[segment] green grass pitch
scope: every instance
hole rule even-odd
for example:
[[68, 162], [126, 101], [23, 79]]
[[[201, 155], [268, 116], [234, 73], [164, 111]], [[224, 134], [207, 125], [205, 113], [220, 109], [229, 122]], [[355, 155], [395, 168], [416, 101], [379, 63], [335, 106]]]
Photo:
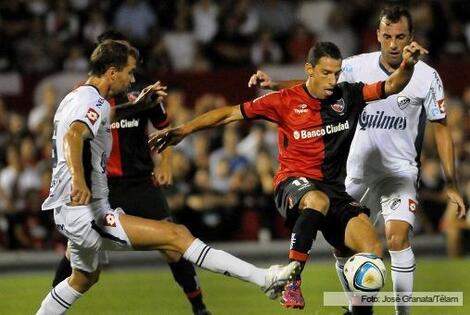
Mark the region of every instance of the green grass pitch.
[[[161, 314], [165, 315], [180, 314], [192, 314], [188, 303], [175, 283], [169, 270], [164, 268], [155, 270], [103, 271], [100, 282], [71, 308], [68, 314]], [[204, 292], [206, 304], [215, 315], [244, 314], [262, 315], [289, 314], [343, 314], [341, 307], [323, 307], [322, 291], [339, 291], [340, 288], [332, 262], [315, 263], [313, 258], [312, 263], [307, 266], [303, 275], [303, 291], [307, 306], [303, 311], [283, 309], [277, 301], [270, 301], [253, 285], [222, 276], [199, 270], [200, 280]], [[413, 314], [439, 315], [454, 314], [470, 314], [470, 260], [427, 260], [423, 258], [418, 261], [415, 287], [416, 291], [464, 291], [464, 307], [414, 307]], [[4, 274], [0, 276], [0, 314], [34, 314], [41, 300], [48, 290], [53, 272], [49, 273], [12, 275]], [[376, 307], [374, 315], [393, 314], [393, 307]], [[390, 275], [389, 274], [385, 291], [391, 291]]]

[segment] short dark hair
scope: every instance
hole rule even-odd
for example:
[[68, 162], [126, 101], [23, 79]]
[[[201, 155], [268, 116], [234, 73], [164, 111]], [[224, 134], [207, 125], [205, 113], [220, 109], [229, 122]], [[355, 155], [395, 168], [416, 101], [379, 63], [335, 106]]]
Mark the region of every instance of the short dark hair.
[[380, 28], [380, 24], [383, 18], [393, 23], [398, 23], [402, 17], [406, 18], [406, 19], [408, 23], [409, 31], [411, 34], [413, 30], [412, 19], [410, 12], [405, 8], [397, 6], [393, 7], [388, 7], [383, 9], [380, 14], [378, 22], [377, 28]]
[[110, 67], [116, 67], [119, 71], [123, 69], [127, 64], [128, 60], [128, 56], [133, 56], [137, 60], [139, 55], [137, 49], [128, 44], [126, 44], [120, 41], [106, 40], [98, 45], [94, 50], [90, 58], [90, 75], [100, 76], [104, 74]]
[[312, 64], [312, 65], [316, 65], [320, 59], [320, 58], [325, 57], [330, 57], [334, 59], [342, 59], [342, 57], [341, 53], [339, 49], [334, 43], [330, 42], [319, 42], [316, 44], [311, 48], [310, 49], [308, 53], [306, 62]]
[[107, 40], [116, 40], [129, 42], [128, 38], [122, 33], [119, 31], [114, 29], [110, 29], [100, 34], [97, 38], [97, 44], [99, 44]]

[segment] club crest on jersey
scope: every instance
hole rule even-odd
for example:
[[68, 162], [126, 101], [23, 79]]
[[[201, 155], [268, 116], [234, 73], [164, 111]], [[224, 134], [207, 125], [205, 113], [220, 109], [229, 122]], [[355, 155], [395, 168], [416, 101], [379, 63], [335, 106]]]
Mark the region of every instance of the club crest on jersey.
[[339, 99], [337, 102], [337, 103], [331, 105], [331, 107], [335, 112], [339, 113], [344, 114], [343, 112], [345, 107], [344, 101], [343, 99]]
[[110, 213], [109, 213], [107, 214], [106, 214], [103, 221], [103, 225], [105, 226], [116, 227], [116, 223], [114, 215]]
[[297, 106], [298, 107], [294, 109], [294, 111], [296, 114], [300, 114], [307, 113], [309, 111], [308, 106], [307, 104], [301, 104]]
[[397, 99], [398, 107], [402, 110], [403, 110], [408, 107], [409, 104], [411, 104], [411, 99], [405, 96], [398, 96]]
[[360, 203], [356, 201], [353, 201], [348, 204], [354, 207], [360, 207]]
[[139, 94], [137, 91], [134, 91], [127, 93], [127, 97], [130, 102], [134, 102], [137, 98]]
[[415, 201], [411, 199], [409, 199], [409, 211], [414, 212], [416, 211], [417, 205], [416, 201]]
[[88, 119], [92, 124], [93, 125], [95, 124], [99, 117], [99, 116], [98, 112], [93, 109], [94, 108], [89, 108], [86, 114], [86, 116]]

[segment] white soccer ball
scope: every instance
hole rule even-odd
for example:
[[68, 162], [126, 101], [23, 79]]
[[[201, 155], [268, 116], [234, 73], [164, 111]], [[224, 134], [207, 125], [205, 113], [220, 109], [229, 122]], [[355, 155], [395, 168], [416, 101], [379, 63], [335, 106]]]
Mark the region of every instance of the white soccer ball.
[[344, 266], [343, 272], [346, 280], [351, 291], [356, 292], [375, 292], [380, 290], [385, 285], [386, 275], [386, 269], [382, 259], [375, 255], [370, 253], [358, 253], [348, 259]]

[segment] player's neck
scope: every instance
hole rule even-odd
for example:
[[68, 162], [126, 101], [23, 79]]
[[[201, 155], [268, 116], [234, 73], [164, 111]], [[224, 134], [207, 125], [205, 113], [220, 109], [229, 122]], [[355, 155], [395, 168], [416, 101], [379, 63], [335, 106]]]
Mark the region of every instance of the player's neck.
[[318, 96], [320, 91], [319, 90], [315, 85], [312, 79], [310, 78], [309, 77], [305, 83], [305, 85], [309, 94], [313, 97], [319, 99], [321, 98], [319, 97]]
[[395, 66], [392, 65], [385, 61], [385, 58], [384, 60], [383, 55], [381, 55], [379, 59], [380, 64], [383, 68], [384, 69], [389, 73], [393, 73], [397, 68], [398, 70], [399, 65]]
[[94, 76], [90, 76], [85, 83], [86, 84], [94, 86], [99, 92], [100, 95], [105, 98], [108, 98], [109, 94], [110, 86], [106, 79]]

